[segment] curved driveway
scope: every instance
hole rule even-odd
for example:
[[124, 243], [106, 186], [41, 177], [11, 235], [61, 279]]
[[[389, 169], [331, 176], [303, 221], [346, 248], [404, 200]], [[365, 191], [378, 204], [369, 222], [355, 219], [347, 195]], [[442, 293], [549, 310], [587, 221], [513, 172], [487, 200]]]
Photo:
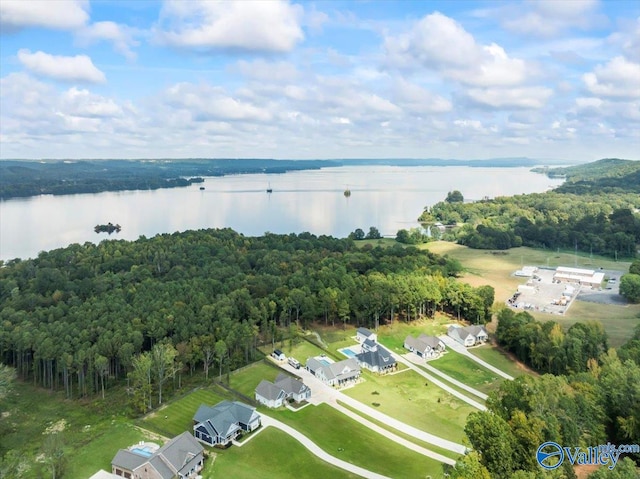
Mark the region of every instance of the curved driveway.
[[273, 418], [261, 413], [261, 420], [263, 427], [273, 427], [279, 429], [288, 434], [299, 442], [313, 454], [322, 460], [337, 467], [362, 477], [372, 479], [392, 479], [374, 472], [352, 464], [328, 454], [308, 438], [293, 428]]

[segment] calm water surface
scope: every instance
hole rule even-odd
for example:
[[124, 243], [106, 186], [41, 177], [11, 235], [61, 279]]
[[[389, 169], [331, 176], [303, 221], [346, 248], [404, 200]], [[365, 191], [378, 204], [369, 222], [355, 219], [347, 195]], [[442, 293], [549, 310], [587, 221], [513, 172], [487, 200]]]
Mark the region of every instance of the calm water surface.
[[[449, 191], [459, 189], [467, 200], [544, 191], [563, 182], [530, 172], [528, 168], [350, 166], [272, 175], [257, 174], [206, 178], [204, 191], [199, 190], [200, 185], [171, 189], [41, 197], [0, 201], [0, 259], [35, 257], [41, 251], [62, 247], [72, 243], [97, 242], [110, 238], [134, 240], [138, 237], [194, 229], [228, 227], [249, 236], [271, 233], [309, 232], [343, 237], [359, 227], [368, 232], [369, 226], [377, 226], [383, 235], [395, 236], [398, 229], [417, 226], [416, 220], [424, 208], [444, 199]], [[109, 235], [93, 232], [94, 225], [108, 222], [121, 224], [122, 232]], [[352, 191], [348, 199], [343, 193], [346, 188]], [[272, 194], [265, 193], [269, 184], [273, 190]]]

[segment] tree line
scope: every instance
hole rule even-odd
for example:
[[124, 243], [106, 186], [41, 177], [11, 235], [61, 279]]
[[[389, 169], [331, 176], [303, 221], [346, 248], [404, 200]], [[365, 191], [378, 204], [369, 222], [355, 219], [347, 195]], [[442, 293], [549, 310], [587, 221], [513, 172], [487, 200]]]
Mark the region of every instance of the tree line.
[[[459, 262], [414, 248], [356, 246], [353, 240], [303, 234], [246, 237], [226, 228], [160, 235], [135, 241], [106, 240], [97, 245], [87, 243], [40, 253], [36, 259], [7, 261], [0, 269], [0, 361], [14, 367], [20, 377], [44, 388], [64, 391], [69, 399], [102, 393], [116, 382], [127, 378], [142, 410], [160, 403], [164, 387], [172, 387], [182, 376], [201, 369], [208, 377], [210, 368], [233, 369], [255, 360], [259, 343], [276, 343], [298, 328], [305, 328], [312, 322], [374, 327], [383, 322], [398, 320], [410, 321], [442, 310], [480, 324], [489, 320], [494, 297], [492, 287], [473, 288], [454, 279], [461, 270]], [[153, 355], [162, 352], [169, 362]]]
[[450, 225], [463, 225], [454, 229], [449, 229], [443, 238], [478, 249], [506, 249], [523, 245], [527, 246], [553, 249], [562, 248], [617, 257], [633, 257], [640, 242], [640, 217], [637, 212], [640, 207], [640, 162], [603, 160], [587, 165], [581, 165], [573, 175], [570, 167], [567, 182], [554, 190], [545, 193], [518, 195], [465, 203], [461, 195], [450, 193], [447, 199], [425, 210], [418, 220], [425, 225], [431, 225], [437, 221]]
[[[451, 477], [461, 479], [491, 478], [498, 479], [576, 478], [575, 474], [568, 460], [556, 471], [543, 473], [537, 462], [535, 452], [543, 442], [552, 441], [564, 446], [595, 446], [609, 442], [616, 444], [637, 444], [640, 436], [640, 326], [636, 327], [634, 334], [618, 351], [607, 348], [607, 337], [599, 322], [575, 323], [565, 334], [560, 325], [552, 321], [542, 323], [537, 321], [527, 312], [516, 313], [505, 307], [498, 314], [497, 341], [501, 346], [538, 371], [546, 374], [540, 377], [522, 376], [512, 381], [504, 382], [496, 392], [492, 392], [487, 402], [488, 412], [471, 413], [464, 428], [475, 452], [461, 459]], [[631, 455], [619, 463], [613, 471], [599, 471], [590, 477], [596, 479], [637, 477], [634, 461], [640, 461], [640, 455]]]

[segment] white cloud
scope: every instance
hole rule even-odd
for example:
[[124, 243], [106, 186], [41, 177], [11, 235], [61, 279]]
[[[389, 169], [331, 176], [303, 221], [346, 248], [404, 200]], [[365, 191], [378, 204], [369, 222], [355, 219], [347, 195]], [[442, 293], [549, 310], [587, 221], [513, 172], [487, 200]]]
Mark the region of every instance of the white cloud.
[[228, 95], [224, 89], [204, 84], [197, 85], [184, 82], [171, 87], [164, 93], [165, 101], [171, 106], [189, 113], [192, 120], [199, 121], [210, 121], [214, 120], [231, 121], [255, 121], [262, 122], [270, 120], [272, 116], [269, 110], [254, 105], [248, 102], [239, 100]]
[[256, 1], [216, 2], [204, 0], [181, 1], [177, 0], [166, 0], [161, 11], [161, 24], [155, 35], [159, 42], [172, 46], [205, 50], [213, 49], [228, 50], [241, 50], [259, 52], [287, 52], [292, 50], [304, 37], [300, 24], [303, 9], [286, 1]]
[[28, 27], [41, 27], [62, 30], [72, 30], [82, 27], [89, 19], [88, 10], [89, 6], [87, 0], [1, 0], [0, 5], [0, 25], [3, 31], [10, 31]]
[[104, 73], [94, 66], [90, 58], [86, 55], [66, 56], [53, 55], [40, 51], [33, 53], [26, 49], [22, 49], [18, 51], [18, 59], [25, 68], [36, 75], [47, 77], [62, 81], [75, 82], [102, 83], [106, 81]]
[[637, 18], [623, 21], [620, 30], [611, 34], [608, 39], [610, 43], [622, 49], [622, 51], [627, 58], [640, 63], [640, 17]]
[[274, 82], [291, 82], [299, 77], [299, 72], [294, 64], [286, 61], [269, 61], [262, 59], [257, 59], [252, 61], [240, 60], [231, 70], [240, 72], [243, 76], [252, 80]]
[[130, 60], [134, 60], [136, 55], [131, 48], [139, 45], [138, 41], [134, 39], [136, 31], [124, 25], [120, 25], [111, 21], [102, 21], [93, 23], [79, 30], [76, 34], [76, 38], [78, 43], [83, 46], [88, 46], [99, 41], [105, 40], [113, 43], [114, 49], [125, 57]]
[[93, 94], [85, 89], [78, 89], [73, 87], [61, 95], [61, 103], [65, 111], [72, 116], [87, 118], [109, 118], [122, 116], [124, 109], [113, 100], [102, 96]]
[[607, 20], [597, 14], [598, 0], [538, 0], [525, 2], [521, 6], [510, 5], [497, 10], [497, 15], [503, 19], [502, 24], [506, 29], [523, 36], [553, 37], [564, 33], [573, 28], [586, 29], [593, 25]]
[[444, 66], [452, 66], [463, 67], [476, 58], [479, 52], [479, 48], [474, 39], [458, 22], [438, 12], [435, 12], [422, 18], [409, 32], [396, 36], [386, 36], [384, 43], [384, 48], [387, 54], [387, 58], [391, 65], [403, 68], [415, 68], [417, 63], [422, 66], [437, 68]]
[[439, 72], [444, 76], [468, 85], [484, 87], [499, 86], [512, 86], [521, 84], [527, 80], [533, 68], [523, 60], [509, 57], [504, 49], [499, 44], [480, 45], [457, 21], [437, 12], [426, 16], [414, 25], [409, 32], [395, 36], [389, 35], [385, 36], [383, 48], [386, 54], [386, 62], [389, 66], [410, 70], [425, 68]]
[[598, 65], [593, 72], [587, 73], [583, 76], [583, 80], [587, 88], [593, 95], [619, 99], [640, 98], [640, 64], [634, 63], [627, 60], [622, 56], [618, 56], [609, 61], [606, 65]]
[[397, 78], [394, 93], [397, 103], [407, 110], [412, 111], [418, 114], [433, 113], [444, 113], [452, 110], [452, 105], [450, 101], [438, 95], [434, 94], [426, 89], [414, 83], [409, 82], [403, 78]]
[[520, 109], [538, 109], [543, 107], [552, 95], [552, 90], [545, 87], [522, 87], [518, 88], [471, 88], [466, 93], [466, 97], [474, 103], [480, 106], [484, 106], [496, 109], [507, 109], [511, 108]]

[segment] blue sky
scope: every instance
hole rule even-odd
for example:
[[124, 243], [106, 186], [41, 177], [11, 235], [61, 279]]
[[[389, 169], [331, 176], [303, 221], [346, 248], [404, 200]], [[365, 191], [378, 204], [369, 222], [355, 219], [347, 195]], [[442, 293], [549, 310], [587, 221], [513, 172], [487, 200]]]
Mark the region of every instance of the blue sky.
[[313, 2], [267, 1], [168, 1], [3, 0], [0, 4], [0, 158], [175, 158], [198, 157], [331, 158], [477, 158], [521, 156], [589, 161], [605, 157], [638, 158], [640, 149], [640, 1], [577, 0], [473, 2], [469, 1], [335, 1]]

